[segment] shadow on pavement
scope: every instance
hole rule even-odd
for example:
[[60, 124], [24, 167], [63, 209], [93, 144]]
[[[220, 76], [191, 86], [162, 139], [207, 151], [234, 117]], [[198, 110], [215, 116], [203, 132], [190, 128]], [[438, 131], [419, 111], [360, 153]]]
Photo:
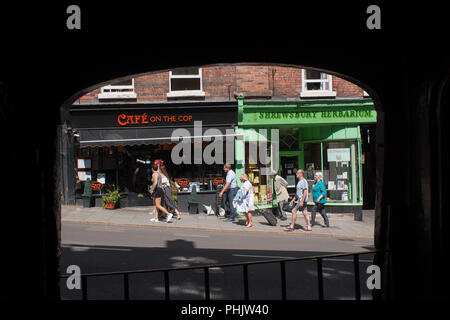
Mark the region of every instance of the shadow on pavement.
[[[301, 257], [319, 255], [329, 255], [329, 252], [276, 251], [266, 250], [225, 250], [196, 248], [194, 242], [179, 239], [167, 242], [165, 248], [154, 248], [74, 245], [64, 244], [59, 265], [63, 275], [69, 265], [78, 265], [83, 273], [89, 273], [138, 270], [158, 268], [196, 266], [213, 264], [278, 259], [288, 257]], [[352, 256], [323, 260], [324, 299], [354, 299], [354, 278]], [[317, 265], [315, 260], [286, 262], [287, 296], [288, 300], [314, 300], [318, 298]], [[280, 263], [271, 263], [262, 265], [252, 265], [248, 267], [250, 299], [271, 300], [281, 299]], [[244, 298], [244, 291], [242, 266], [210, 269], [210, 293], [213, 300], [232, 299], [240, 300]], [[186, 299], [187, 300], [204, 299], [204, 274], [202, 269], [196, 270], [169, 272], [170, 286], [170, 297], [174, 300]], [[129, 275], [130, 299], [163, 300], [165, 291], [163, 272]], [[123, 276], [118, 275], [88, 278], [88, 299], [123, 299]], [[372, 264], [372, 254], [360, 255], [360, 278], [362, 299], [371, 299], [371, 293], [365, 285], [369, 276], [366, 272], [367, 267]], [[67, 290], [66, 279], [60, 279], [61, 296], [63, 300], [81, 300], [81, 290]], [[368, 251], [374, 248], [366, 247]]]

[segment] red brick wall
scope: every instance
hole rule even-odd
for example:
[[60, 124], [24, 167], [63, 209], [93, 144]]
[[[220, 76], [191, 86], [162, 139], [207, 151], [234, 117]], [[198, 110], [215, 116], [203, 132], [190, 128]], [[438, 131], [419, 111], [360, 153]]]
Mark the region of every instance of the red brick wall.
[[249, 66], [238, 65], [236, 68], [236, 92], [239, 94], [244, 94], [245, 96], [272, 95], [269, 86], [269, 80], [270, 76], [269, 71], [269, 66]]
[[[302, 88], [302, 73], [301, 69], [293, 67], [269, 66], [245, 65], [217, 65], [202, 68], [202, 83], [205, 94], [205, 100], [235, 100], [235, 94], [242, 94], [248, 97], [263, 97], [270, 96], [274, 98], [285, 98], [298, 99]], [[169, 90], [169, 72], [159, 72], [145, 75], [135, 79], [135, 90], [138, 102], [160, 102], [167, 101], [166, 95]], [[333, 75], [333, 88], [337, 93], [337, 97], [362, 97], [362, 89], [352, 83], [337, 77]], [[96, 89], [81, 97], [76, 103], [98, 102], [98, 93], [100, 93], [100, 89]]]
[[137, 102], [160, 101], [166, 101], [166, 93], [169, 92], [169, 72], [161, 72], [163, 73], [158, 73], [146, 75], [134, 79], [135, 91], [137, 95]]
[[338, 77], [334, 76], [333, 76], [332, 80], [333, 90], [337, 92], [337, 97], [362, 97], [363, 95], [363, 90], [358, 86], [350, 82]]
[[203, 90], [206, 96], [205, 99], [210, 100], [226, 100], [235, 98], [233, 95], [236, 90], [236, 66], [214, 66], [212, 67], [208, 67], [202, 68], [202, 82]]
[[86, 103], [90, 102], [90, 103], [94, 102], [98, 102], [98, 95], [101, 91], [101, 89], [99, 88], [90, 92], [79, 98], [76, 102], [77, 103]]
[[273, 84], [274, 97], [298, 98], [300, 93], [302, 89], [302, 69], [298, 68], [286, 67], [271, 67], [270, 73]]

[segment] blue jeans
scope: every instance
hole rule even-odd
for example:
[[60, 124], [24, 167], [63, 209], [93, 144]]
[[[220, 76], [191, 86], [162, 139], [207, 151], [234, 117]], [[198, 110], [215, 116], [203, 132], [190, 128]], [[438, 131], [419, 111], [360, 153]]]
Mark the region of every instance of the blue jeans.
[[236, 218], [237, 217], [237, 213], [236, 210], [233, 205], [233, 200], [237, 193], [239, 189], [240, 188], [230, 188], [229, 191], [227, 191], [228, 206], [230, 210], [230, 214], [229, 218], [232, 219]]

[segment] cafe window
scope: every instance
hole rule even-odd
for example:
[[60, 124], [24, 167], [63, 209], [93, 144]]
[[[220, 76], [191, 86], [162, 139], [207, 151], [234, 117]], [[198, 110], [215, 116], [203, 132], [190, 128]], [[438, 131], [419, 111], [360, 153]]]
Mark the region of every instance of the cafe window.
[[101, 92], [98, 96], [99, 100], [104, 99], [135, 99], [137, 96], [135, 92], [134, 83], [134, 79], [129, 79], [125, 80], [117, 81], [109, 85], [105, 86], [101, 88]]
[[[166, 155], [164, 158], [170, 174], [180, 186], [179, 191], [182, 192], [188, 192], [192, 190], [192, 186], [196, 185], [198, 191], [210, 191], [215, 190], [218, 184], [225, 184], [225, 174], [223, 170], [223, 166], [227, 158], [227, 141], [223, 141], [222, 147], [220, 147], [216, 144], [214, 149], [211, 153], [211, 157], [215, 159], [214, 163], [207, 164], [202, 160], [200, 164], [196, 164], [195, 157], [196, 153], [204, 156], [206, 152], [205, 149], [211, 147], [212, 142], [203, 141], [201, 144], [191, 144], [190, 164], [184, 163], [173, 165], [171, 162], [171, 151], [176, 144], [168, 144], [161, 148], [165, 150]], [[183, 156], [183, 152], [181, 151], [179, 156]], [[231, 147], [234, 149], [234, 142]]]
[[336, 97], [336, 92], [332, 90], [332, 77], [331, 75], [314, 70], [308, 70], [302, 69], [302, 92], [300, 93], [300, 97]]
[[190, 67], [186, 68], [179, 68], [169, 71], [169, 91], [167, 94], [167, 98], [186, 97], [204, 97], [205, 93], [203, 92], [202, 81], [202, 68]]

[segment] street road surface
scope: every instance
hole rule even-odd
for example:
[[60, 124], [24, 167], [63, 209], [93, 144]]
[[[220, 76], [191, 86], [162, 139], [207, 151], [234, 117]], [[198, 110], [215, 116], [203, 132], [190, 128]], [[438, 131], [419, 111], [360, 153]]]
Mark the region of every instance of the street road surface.
[[[310, 236], [309, 234], [289, 233], [278, 235], [266, 233], [246, 233], [243, 227], [243, 232], [221, 232], [187, 229], [140, 228], [100, 226], [64, 223], [62, 227], [62, 250], [60, 264], [60, 272], [64, 275], [69, 265], [78, 265], [83, 273], [107, 272], [172, 267], [178, 267], [262, 260], [365, 251], [373, 249], [373, 241], [361, 239], [342, 239], [331, 237]], [[325, 299], [354, 299], [353, 260], [351, 256], [323, 260], [324, 294]], [[287, 292], [287, 299], [318, 299], [316, 261], [286, 262]], [[280, 264], [270, 264], [249, 266], [249, 299], [281, 299]], [[242, 267], [229, 267], [210, 269], [211, 299], [244, 299]], [[170, 272], [170, 299], [204, 299], [204, 279], [203, 270], [190, 270]], [[162, 273], [130, 275], [130, 299], [164, 299], [164, 279]], [[123, 299], [123, 282], [122, 275], [88, 279], [88, 299]], [[367, 267], [372, 264], [373, 254], [360, 255], [361, 294], [363, 299], [371, 299], [371, 293], [366, 286], [366, 281], [369, 276], [366, 272]], [[60, 283], [62, 299], [81, 299], [81, 290], [67, 290], [66, 279], [61, 279]]]

